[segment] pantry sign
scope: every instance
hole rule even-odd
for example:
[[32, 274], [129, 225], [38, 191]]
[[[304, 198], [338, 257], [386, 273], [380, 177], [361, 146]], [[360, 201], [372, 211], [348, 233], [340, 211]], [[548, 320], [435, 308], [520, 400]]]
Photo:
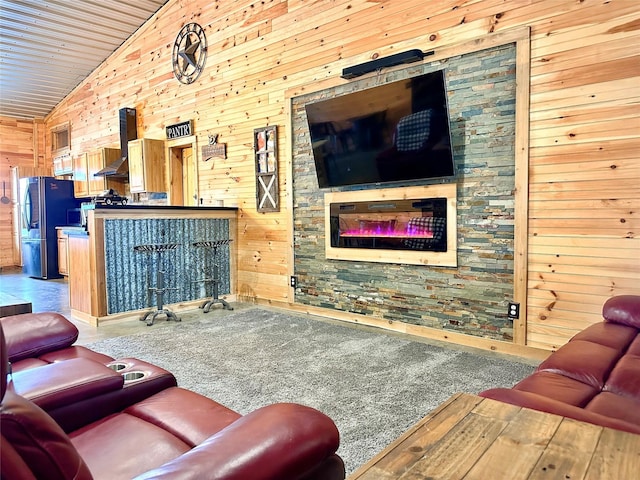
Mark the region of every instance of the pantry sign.
[[166, 127], [166, 136], [169, 140], [193, 135], [193, 120], [183, 122], [167, 126]]

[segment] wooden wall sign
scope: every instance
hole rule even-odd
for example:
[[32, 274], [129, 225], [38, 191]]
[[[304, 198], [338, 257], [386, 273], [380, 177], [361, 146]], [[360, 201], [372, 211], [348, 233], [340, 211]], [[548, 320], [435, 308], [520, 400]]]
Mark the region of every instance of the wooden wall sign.
[[209, 140], [209, 144], [201, 147], [202, 158], [207, 161], [213, 158], [217, 158], [226, 159], [226, 143], [217, 143], [218, 133], [213, 135], [208, 135]]
[[256, 178], [256, 190], [257, 212], [275, 212], [279, 211], [278, 167], [277, 156], [277, 126], [270, 126], [254, 130], [254, 143]]
[[193, 120], [183, 122], [166, 126], [166, 135], [167, 139], [174, 139], [182, 137], [189, 136], [193, 135]]

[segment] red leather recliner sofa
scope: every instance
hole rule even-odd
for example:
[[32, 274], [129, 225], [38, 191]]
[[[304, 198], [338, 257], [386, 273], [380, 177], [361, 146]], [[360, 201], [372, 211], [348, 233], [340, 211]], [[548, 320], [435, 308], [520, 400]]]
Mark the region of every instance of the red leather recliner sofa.
[[177, 385], [174, 375], [166, 370], [135, 358], [115, 359], [82, 346], [74, 345], [79, 333], [77, 327], [60, 314], [52, 312], [22, 314], [0, 318], [0, 325], [4, 330], [7, 354], [13, 372], [12, 387], [14, 391], [42, 408], [68, 433], [89, 423], [121, 410], [163, 390]]
[[[273, 480], [278, 479], [322, 480], [345, 479], [344, 463], [336, 453], [339, 443], [339, 434], [332, 420], [317, 410], [297, 404], [277, 404], [269, 405], [243, 416], [206, 397], [173, 385], [125, 408], [72, 431], [65, 432], [43, 409], [16, 393], [11, 383], [9, 351], [22, 353], [16, 361], [19, 371], [27, 373], [53, 367], [73, 369], [78, 360], [98, 363], [87, 348], [68, 346], [76, 340], [69, 338], [51, 350], [44, 345], [46, 341], [30, 337], [31, 348], [16, 348], [29, 344], [12, 338], [6, 347], [4, 329], [0, 327], [0, 477], [14, 480], [163, 479]], [[41, 357], [60, 354], [59, 359], [50, 364]], [[63, 389], [51, 392], [53, 396], [66, 394]], [[75, 351], [77, 355], [60, 359]], [[115, 375], [119, 374], [100, 364]]]
[[629, 295], [611, 297], [603, 306], [603, 321], [586, 328], [542, 362], [533, 374], [519, 382], [511, 389], [501, 388], [491, 389], [480, 393], [481, 396], [602, 426], [640, 434], [640, 296]]

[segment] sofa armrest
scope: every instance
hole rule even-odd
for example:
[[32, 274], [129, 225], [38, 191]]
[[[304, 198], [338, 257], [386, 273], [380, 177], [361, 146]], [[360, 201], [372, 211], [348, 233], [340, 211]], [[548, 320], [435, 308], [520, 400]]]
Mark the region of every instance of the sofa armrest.
[[5, 335], [8, 360], [13, 362], [27, 358], [37, 357], [42, 354], [71, 346], [78, 338], [78, 328], [63, 316], [54, 312], [42, 312], [40, 313], [29, 313], [10, 316], [0, 318], [0, 323]]
[[[194, 480], [211, 477], [211, 472], [215, 472], [215, 479], [220, 480], [242, 479], [263, 480], [278, 478], [295, 479], [303, 477], [333, 455], [339, 445], [339, 433], [332, 420], [317, 410], [297, 404], [281, 403], [263, 407], [240, 418], [196, 447], [170, 462], [136, 477], [136, 480], [163, 479]], [[342, 470], [340, 478], [344, 478], [344, 468], [342, 464]]]
[[603, 306], [603, 316], [606, 321], [609, 322], [621, 324], [640, 329], [640, 296], [636, 295], [618, 295], [608, 299]]
[[19, 395], [31, 401], [46, 411], [102, 395], [108, 392], [122, 390], [124, 381], [121, 375], [103, 364], [84, 358], [76, 358], [14, 373], [12, 377], [11, 388]]

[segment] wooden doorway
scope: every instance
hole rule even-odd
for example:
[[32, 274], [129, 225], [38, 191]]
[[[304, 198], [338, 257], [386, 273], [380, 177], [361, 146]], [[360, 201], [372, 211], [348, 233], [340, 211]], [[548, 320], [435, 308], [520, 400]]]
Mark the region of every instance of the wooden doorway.
[[198, 193], [197, 180], [197, 165], [195, 157], [195, 144], [190, 142], [177, 145], [169, 145], [169, 204], [183, 206], [197, 206]]

